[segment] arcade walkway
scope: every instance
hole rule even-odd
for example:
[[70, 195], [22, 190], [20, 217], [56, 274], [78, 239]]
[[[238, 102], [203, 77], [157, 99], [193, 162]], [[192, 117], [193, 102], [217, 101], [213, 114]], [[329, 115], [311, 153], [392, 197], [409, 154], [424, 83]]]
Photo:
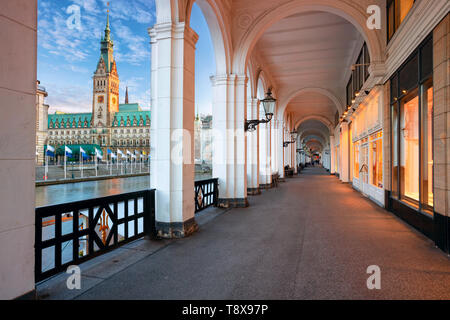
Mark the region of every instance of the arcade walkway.
[[[96, 279], [96, 285], [75, 297], [81, 299], [350, 299], [450, 299], [450, 258], [434, 247], [432, 242], [384, 210], [378, 207], [320, 168], [308, 168], [299, 176], [280, 184], [279, 188], [266, 191], [262, 195], [250, 198], [251, 207], [244, 209], [236, 209], [225, 212], [203, 225], [198, 233], [189, 238], [170, 242], [119, 272], [102, 279]], [[367, 275], [366, 270], [369, 265], [378, 265], [381, 269], [381, 291], [369, 291], [366, 286]]]

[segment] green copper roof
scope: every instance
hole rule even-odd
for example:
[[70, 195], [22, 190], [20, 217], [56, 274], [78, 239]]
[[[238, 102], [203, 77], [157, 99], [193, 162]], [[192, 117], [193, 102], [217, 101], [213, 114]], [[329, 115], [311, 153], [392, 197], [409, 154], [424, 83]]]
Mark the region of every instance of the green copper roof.
[[69, 113], [65, 114], [48, 114], [48, 125], [49, 129], [56, 128], [90, 128], [92, 115], [91, 113]]
[[119, 112], [129, 112], [142, 111], [142, 110], [139, 105], [140, 104], [134, 103], [132, 104], [119, 104]]
[[150, 121], [151, 113], [150, 111], [120, 111], [115, 114], [113, 125], [114, 126], [116, 127], [121, 126], [137, 126], [141, 125], [141, 124], [145, 126], [150, 125]]
[[[108, 74], [111, 70], [114, 59], [112, 55], [113, 46], [114, 46], [111, 34], [109, 19], [109, 14], [108, 12], [107, 21], [107, 22], [104, 35], [101, 40], [101, 57], [105, 63], [107, 73], [108, 71]], [[111, 51], [111, 56], [110, 54]]]

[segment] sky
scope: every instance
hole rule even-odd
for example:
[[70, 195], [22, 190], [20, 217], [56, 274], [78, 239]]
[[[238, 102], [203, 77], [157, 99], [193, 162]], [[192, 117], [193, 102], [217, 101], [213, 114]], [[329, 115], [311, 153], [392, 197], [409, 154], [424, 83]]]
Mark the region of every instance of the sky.
[[[154, 0], [38, 0], [38, 79], [48, 92], [46, 103], [50, 105], [49, 113], [59, 112], [92, 112], [92, 77], [100, 57], [100, 40], [106, 25], [107, 2], [110, 2], [110, 16], [111, 32], [114, 43], [114, 55], [116, 59], [120, 82], [120, 103], [124, 103], [125, 91], [128, 85], [130, 103], [139, 103], [144, 110], [150, 110], [151, 47], [147, 29], [155, 24], [156, 14]], [[216, 72], [213, 47], [207, 24], [199, 7], [194, 5], [191, 20], [191, 26], [199, 35], [196, 53], [196, 111], [200, 114], [210, 114], [212, 94], [209, 77]]]

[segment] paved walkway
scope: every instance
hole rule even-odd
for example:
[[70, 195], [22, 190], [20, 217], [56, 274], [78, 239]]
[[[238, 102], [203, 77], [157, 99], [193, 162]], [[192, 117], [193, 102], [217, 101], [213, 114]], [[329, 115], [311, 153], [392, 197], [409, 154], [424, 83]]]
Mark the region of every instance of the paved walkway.
[[[244, 209], [234, 209], [219, 215], [202, 226], [199, 232], [189, 238], [171, 242], [120, 271], [100, 280], [89, 289], [78, 295], [78, 299], [450, 299], [450, 258], [434, 247], [432, 242], [398, 219], [362, 196], [348, 185], [339, 182], [337, 178], [327, 175], [321, 168], [308, 168], [300, 175], [280, 184], [279, 188], [264, 191], [262, 195], [249, 198], [251, 207]], [[371, 265], [378, 265], [381, 269], [381, 290], [368, 290], [366, 268]]]

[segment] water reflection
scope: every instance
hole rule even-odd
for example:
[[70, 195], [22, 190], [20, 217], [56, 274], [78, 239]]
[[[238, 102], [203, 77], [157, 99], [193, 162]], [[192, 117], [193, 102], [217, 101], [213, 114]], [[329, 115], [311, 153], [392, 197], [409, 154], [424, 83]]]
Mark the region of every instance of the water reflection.
[[[84, 182], [36, 187], [36, 207], [70, 202], [83, 200], [136, 191], [146, 190], [150, 188], [150, 180], [149, 176], [140, 176], [138, 177], [120, 178], [114, 179]], [[196, 180], [211, 179], [211, 174], [196, 174]]]

